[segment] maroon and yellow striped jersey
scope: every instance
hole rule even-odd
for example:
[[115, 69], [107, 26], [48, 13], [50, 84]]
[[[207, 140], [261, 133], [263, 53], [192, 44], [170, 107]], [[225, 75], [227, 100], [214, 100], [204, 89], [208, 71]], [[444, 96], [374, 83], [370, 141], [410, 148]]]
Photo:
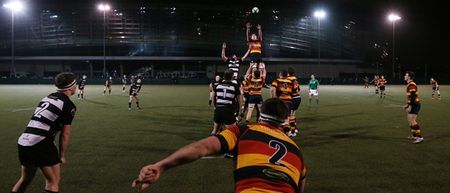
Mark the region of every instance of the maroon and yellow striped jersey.
[[378, 81], [378, 86], [383, 86], [387, 83], [386, 79], [382, 78], [381, 77]]
[[294, 76], [288, 76], [287, 78], [292, 81], [293, 85], [292, 92], [292, 98], [296, 98], [300, 96], [300, 85], [296, 77]]
[[264, 79], [262, 78], [254, 78], [252, 77], [249, 81], [249, 94], [252, 95], [262, 95], [262, 88], [264, 83]]
[[276, 88], [276, 96], [280, 99], [286, 101], [291, 101], [294, 84], [293, 85], [292, 81], [287, 78], [283, 77], [279, 77], [272, 82], [272, 86]]
[[414, 81], [410, 81], [407, 86], [406, 92], [407, 96], [407, 103], [411, 105], [414, 104], [420, 104], [420, 100], [418, 96], [418, 88], [415, 82]]
[[294, 193], [299, 191], [299, 183], [306, 175], [306, 168], [299, 148], [292, 139], [287, 136], [283, 131], [271, 125], [261, 123], [253, 125], [234, 125], [223, 131], [217, 136], [221, 144], [221, 152], [225, 153], [233, 150], [237, 152], [236, 168], [234, 172], [235, 184], [235, 193], [257, 192], [278, 193]]
[[243, 93], [241, 94], [248, 94], [249, 92], [249, 79], [248, 78], [244, 79], [241, 83], [242, 91]]
[[251, 54], [255, 53], [259, 53], [259, 55], [262, 51], [262, 41], [258, 40], [254, 41], [252, 40], [247, 43], [251, 46], [250, 52]]

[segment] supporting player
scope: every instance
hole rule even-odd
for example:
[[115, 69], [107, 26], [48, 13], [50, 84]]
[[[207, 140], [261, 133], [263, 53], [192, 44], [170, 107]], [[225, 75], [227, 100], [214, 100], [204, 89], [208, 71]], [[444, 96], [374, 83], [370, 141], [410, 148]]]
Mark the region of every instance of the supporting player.
[[290, 132], [292, 136], [296, 136], [298, 132], [298, 130], [296, 118], [296, 112], [298, 109], [300, 105], [301, 101], [300, 89], [300, 85], [295, 75], [295, 71], [293, 67], [289, 67], [287, 71], [288, 72], [288, 76], [287, 78], [292, 81], [293, 85], [292, 94], [292, 100], [290, 108], [290, 114], [289, 118], [290, 128]]
[[128, 108], [129, 112], [131, 110], [131, 106], [133, 99], [135, 99], [137, 108], [138, 109], [140, 110], [141, 109], [139, 103], [139, 99], [138, 94], [141, 89], [141, 79], [137, 79], [136, 82], [131, 83], [129, 93], [129, 97]]
[[311, 105], [312, 96], [316, 98], [316, 104], [319, 105], [319, 93], [318, 88], [319, 84], [318, 80], [315, 79], [315, 75], [313, 74], [312, 74], [308, 86], [309, 84], [309, 104]]
[[[248, 79], [252, 77], [247, 77], [241, 82], [240, 89], [241, 93], [243, 96], [244, 104], [242, 108], [238, 122], [244, 118], [244, 114], [245, 116], [247, 111], [248, 110], [249, 98], [249, 89], [250, 85], [249, 81], [251, 81]], [[257, 108], [257, 113], [259, 113], [259, 111]]]
[[407, 71], [404, 77], [404, 80], [408, 83], [406, 91], [407, 95], [407, 103], [404, 107], [404, 108], [407, 113], [407, 118], [409, 125], [410, 126], [412, 135], [407, 138], [412, 139], [414, 144], [418, 144], [422, 142], [423, 142], [424, 138], [422, 137], [421, 132], [419, 125], [416, 120], [421, 107], [420, 100], [418, 94], [418, 88], [415, 82], [414, 81], [415, 74], [411, 71]]
[[379, 78], [378, 82], [378, 86], [380, 91], [380, 98], [384, 98], [386, 97], [385, 86], [387, 84], [387, 80], [385, 79], [383, 75]]
[[[282, 70], [279, 77], [273, 81], [270, 88], [271, 92], [271, 97], [274, 98], [278, 98], [285, 102], [288, 107], [290, 108], [291, 107], [292, 103], [292, 90], [294, 86], [293, 82], [288, 78], [288, 75], [287, 70]], [[290, 127], [286, 127], [286, 131], [284, 132], [287, 132], [289, 136], [293, 136], [292, 137], [296, 135], [294, 130], [291, 133], [291, 129]], [[290, 109], [289, 109], [287, 114], [290, 114]]]
[[[61, 164], [66, 164], [66, 154], [70, 136], [71, 124], [76, 112], [76, 107], [69, 97], [75, 94], [77, 88], [75, 75], [68, 72], [64, 72], [57, 75], [55, 79], [55, 85], [57, 88], [57, 92], [53, 93], [42, 99], [31, 118], [25, 130], [18, 139], [18, 146], [19, 158], [21, 165], [21, 176], [10, 192], [15, 193], [24, 193], [34, 177], [37, 169], [41, 170], [45, 179], [45, 184], [44, 193], [55, 193], [59, 192], [59, 184], [61, 177], [60, 172]], [[55, 144], [55, 137], [60, 131], [59, 138], [59, 151]]]
[[106, 94], [106, 90], [108, 89], [108, 93], [111, 94], [112, 77], [110, 76], [105, 82], [105, 86], [103, 94]]
[[263, 193], [303, 193], [305, 185], [306, 167], [304, 163], [304, 159], [299, 148], [293, 140], [286, 136], [283, 130], [284, 126], [283, 123], [287, 121], [288, 115], [288, 108], [283, 101], [276, 99], [269, 99], [263, 102], [260, 123], [249, 125], [234, 125], [216, 136], [211, 136], [181, 148], [167, 157], [153, 164], [146, 165], [141, 169], [137, 179], [132, 181], [132, 187], [137, 189], [138, 192], [143, 192], [155, 184], [162, 174], [171, 168], [197, 160], [205, 156], [228, 152], [237, 148], [237, 163], [233, 173], [235, 181], [234, 192], [239, 193], [254, 193], [258, 192]]
[[239, 76], [239, 74], [240, 66], [247, 57], [250, 51], [250, 49], [248, 49], [246, 53], [240, 58], [238, 58], [236, 54], [232, 54], [230, 58], [226, 56], [226, 45], [225, 41], [222, 45], [222, 49], [221, 56], [224, 62], [226, 62], [228, 70], [232, 71], [233, 73], [233, 80], [238, 80]]
[[125, 93], [126, 86], [127, 82], [127, 76], [124, 74], [122, 78], [123, 87], [122, 88], [122, 92]]
[[257, 111], [257, 115], [256, 120], [259, 120], [259, 114], [263, 100], [262, 95], [262, 88], [264, 83], [264, 79], [260, 76], [260, 71], [254, 71], [249, 81], [249, 97], [248, 108], [246, 118], [246, 123], [249, 123], [253, 110], [256, 105]]
[[232, 125], [236, 123], [236, 119], [235, 114], [237, 105], [235, 104], [238, 103], [238, 108], [242, 107], [242, 98], [240, 92], [239, 87], [236, 83], [232, 82], [233, 73], [227, 69], [224, 73], [223, 78], [224, 80], [217, 85], [217, 86], [213, 88], [213, 104], [215, 108], [214, 115], [214, 120], [213, 129], [210, 135], [215, 135], [219, 133], [221, 126], [225, 126], [227, 128]]
[[[77, 94], [78, 99], [85, 99], [84, 98], [84, 88], [86, 84], [86, 77], [87, 79], [86, 75], [83, 75], [81, 79], [79, 80], [78, 87], [78, 96]], [[81, 95], [81, 98], [80, 97]]]
[[439, 95], [438, 96], [438, 99], [441, 99], [441, 94], [440, 94], [438, 82], [433, 78], [430, 79], [430, 84], [432, 88], [432, 99], [435, 99], [435, 94]]
[[374, 75], [374, 77], [372, 81], [370, 83], [374, 85], [375, 90], [375, 94], [379, 94], [379, 86], [378, 88], [379, 82], [379, 77], [378, 75]]
[[216, 87], [221, 81], [221, 77], [218, 75], [216, 75], [214, 79], [213, 79], [209, 85], [209, 100], [208, 105], [210, 108], [213, 100], [213, 91], [214, 87]]

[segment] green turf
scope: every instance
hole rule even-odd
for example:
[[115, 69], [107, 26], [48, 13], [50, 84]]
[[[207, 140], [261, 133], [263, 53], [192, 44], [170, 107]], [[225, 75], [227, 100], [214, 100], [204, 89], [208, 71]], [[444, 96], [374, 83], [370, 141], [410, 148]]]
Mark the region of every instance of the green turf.
[[[382, 100], [373, 94], [373, 88], [365, 89], [361, 86], [320, 86], [320, 105], [309, 105], [305, 91], [302, 91], [303, 100], [298, 115], [298, 121], [301, 128], [301, 136], [294, 138], [301, 148], [308, 168], [307, 185], [306, 192], [323, 193], [331, 192], [336, 193], [450, 193], [450, 137], [449, 122], [450, 106], [450, 86], [441, 86], [443, 100], [431, 100], [430, 86], [419, 86], [422, 106], [418, 121], [421, 126], [425, 140], [423, 144], [415, 145], [405, 138], [410, 134], [402, 107], [405, 102], [405, 86], [387, 86], [387, 99]], [[208, 86], [144, 86], [140, 94], [142, 110], [127, 111], [128, 95], [121, 93], [119, 85], [113, 86], [113, 94], [103, 96], [103, 87], [87, 85], [86, 100], [77, 100], [75, 95], [72, 99], [79, 108], [74, 122], [68, 154], [68, 163], [62, 167], [61, 193], [119, 193], [134, 192], [130, 187], [131, 180], [137, 175], [142, 165], [159, 160], [183, 145], [209, 135], [212, 125], [213, 110], [207, 107], [208, 93]], [[0, 115], [1, 119], [0, 132], [0, 154], [2, 159], [0, 163], [0, 192], [7, 192], [19, 176], [20, 168], [17, 157], [16, 139], [24, 129], [39, 100], [53, 90], [53, 86], [37, 85], [1, 85], [0, 90]], [[168, 171], [150, 192], [169, 193], [233, 193], [232, 163], [229, 159], [205, 159]], [[43, 177], [39, 172], [27, 192], [43, 192]], [[268, 90], [264, 90], [266, 98]]]

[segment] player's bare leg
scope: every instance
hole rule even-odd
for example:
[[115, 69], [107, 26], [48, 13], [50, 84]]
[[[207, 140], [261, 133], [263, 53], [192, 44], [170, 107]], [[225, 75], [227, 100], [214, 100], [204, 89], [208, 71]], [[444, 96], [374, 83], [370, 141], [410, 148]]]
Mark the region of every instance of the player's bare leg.
[[34, 177], [37, 170], [37, 167], [31, 166], [21, 166], [21, 176], [17, 182], [13, 187], [11, 191], [11, 192], [18, 193], [23, 193], [31, 182]]
[[129, 97], [128, 108], [129, 112], [131, 110], [131, 106], [133, 98], [134, 97], [130, 95]]
[[255, 104], [253, 103], [251, 104], [249, 104], [247, 109], [246, 120], [247, 123], [250, 122], [251, 117], [253, 110], [255, 106]]
[[59, 183], [61, 178], [60, 175], [60, 164], [55, 164], [57, 165], [50, 166], [46, 166], [39, 168], [41, 169], [43, 174], [44, 174], [45, 180], [45, 190], [47, 191], [58, 192], [59, 190]]
[[137, 109], [141, 110], [139, 109], [141, 109], [139, 103], [139, 99], [137, 95], [135, 96], [134, 97], [136, 101], [136, 103]]

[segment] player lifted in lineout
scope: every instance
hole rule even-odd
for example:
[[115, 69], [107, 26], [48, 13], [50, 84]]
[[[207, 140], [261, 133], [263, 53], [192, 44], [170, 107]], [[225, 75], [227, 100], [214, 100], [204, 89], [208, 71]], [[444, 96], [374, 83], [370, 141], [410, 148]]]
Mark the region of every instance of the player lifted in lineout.
[[[85, 99], [84, 98], [84, 90], [86, 83], [86, 77], [87, 79], [86, 75], [83, 75], [81, 79], [79, 80], [78, 87], [78, 96], [77, 94], [78, 99]], [[81, 98], [80, 97], [81, 95]]]
[[421, 108], [421, 105], [420, 100], [418, 94], [418, 88], [415, 82], [414, 83], [414, 78], [415, 76], [413, 72], [409, 71], [407, 71], [404, 77], [404, 80], [408, 83], [406, 91], [407, 97], [407, 103], [404, 107], [404, 108], [407, 113], [407, 120], [411, 129], [411, 130], [412, 135], [407, 138], [412, 139], [414, 144], [417, 144], [423, 142], [424, 138], [422, 137], [421, 132], [419, 125], [416, 120], [419, 112]]
[[437, 94], [438, 99], [441, 99], [441, 94], [440, 94], [438, 82], [433, 78], [430, 79], [430, 84], [432, 88], [432, 99], [435, 99], [435, 95]]
[[251, 75], [254, 71], [259, 70], [261, 73], [261, 77], [265, 79], [266, 77], [267, 71], [266, 73], [265, 65], [262, 61], [262, 30], [261, 25], [258, 24], [257, 27], [258, 31], [258, 35], [256, 34], [250, 34], [250, 31], [252, 26], [249, 22], [246, 25], [246, 36], [248, 44], [250, 51], [250, 65], [247, 71], [246, 72], [246, 77]]
[[106, 94], [106, 90], [108, 90], [108, 93], [111, 94], [112, 77], [111, 76], [105, 81], [105, 85], [103, 94]]
[[380, 98], [385, 98], [386, 96], [386, 90], [385, 92], [387, 81], [384, 77], [383, 75], [379, 78], [378, 83], [378, 87], [380, 91]]
[[131, 106], [133, 99], [136, 101], [136, 105], [137, 109], [141, 110], [139, 103], [139, 99], [138, 94], [141, 89], [141, 79], [137, 79], [136, 81], [131, 83], [129, 93], [128, 109], [129, 111], [131, 110]]
[[318, 90], [319, 85], [319, 81], [316, 79], [314, 74], [312, 74], [308, 86], [309, 84], [309, 104], [311, 104], [312, 97], [314, 97], [316, 99], [316, 103], [318, 106], [319, 102], [319, 88]]

